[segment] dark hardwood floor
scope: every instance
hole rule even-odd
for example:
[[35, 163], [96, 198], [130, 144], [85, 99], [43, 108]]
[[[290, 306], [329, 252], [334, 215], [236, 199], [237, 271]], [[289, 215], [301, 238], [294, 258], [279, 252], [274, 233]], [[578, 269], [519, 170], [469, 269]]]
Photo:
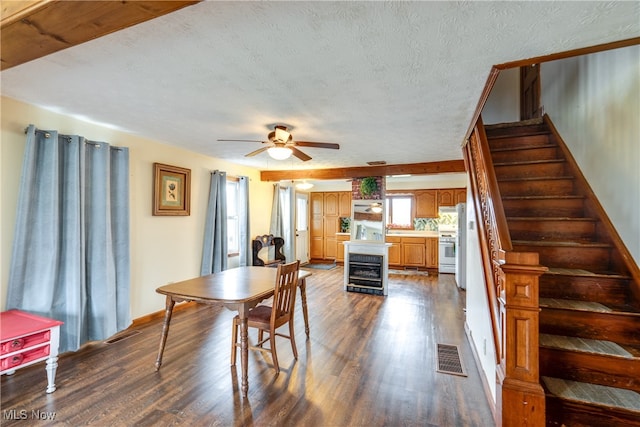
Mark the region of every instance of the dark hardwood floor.
[[[249, 395], [243, 399], [239, 390], [240, 367], [230, 367], [231, 324], [234, 313], [221, 307], [197, 305], [174, 312], [161, 370], [157, 373], [154, 366], [161, 330], [161, 320], [156, 320], [135, 328], [137, 333], [113, 343], [93, 343], [74, 353], [66, 353], [60, 357], [54, 394], [45, 394], [46, 376], [43, 363], [19, 370], [12, 376], [1, 376], [1, 425], [124, 426], [160, 426], [175, 425], [204, 426], [401, 426], [488, 426], [494, 424], [472, 353], [464, 332], [464, 292], [457, 290], [452, 275], [429, 276], [391, 275], [388, 297], [345, 292], [342, 287], [343, 269], [338, 267], [332, 270], [314, 270], [307, 283], [311, 337], [307, 341], [298, 297], [295, 322], [299, 359], [295, 361], [288, 340], [278, 341], [279, 375], [275, 375], [269, 354], [249, 351]], [[467, 377], [436, 372], [436, 348], [438, 343], [458, 345]], [[55, 416], [53, 421], [36, 420], [31, 416], [39, 413], [41, 417]], [[25, 413], [28, 421], [16, 419]]]

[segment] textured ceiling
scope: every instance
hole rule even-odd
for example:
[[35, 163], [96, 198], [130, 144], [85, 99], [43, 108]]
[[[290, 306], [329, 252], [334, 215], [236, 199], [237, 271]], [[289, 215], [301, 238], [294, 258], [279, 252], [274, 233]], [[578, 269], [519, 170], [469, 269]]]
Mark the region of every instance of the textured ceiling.
[[[640, 2], [205, 2], [1, 72], [2, 95], [71, 115], [215, 157], [267, 170], [365, 166], [367, 161], [385, 160], [389, 165], [461, 159], [460, 145], [493, 65], [632, 38], [640, 36]], [[243, 155], [260, 147], [260, 143], [215, 141], [219, 138], [263, 140], [274, 123], [291, 124], [294, 139], [340, 143], [340, 151], [304, 148], [313, 160], [274, 161], [265, 153], [248, 159]]]

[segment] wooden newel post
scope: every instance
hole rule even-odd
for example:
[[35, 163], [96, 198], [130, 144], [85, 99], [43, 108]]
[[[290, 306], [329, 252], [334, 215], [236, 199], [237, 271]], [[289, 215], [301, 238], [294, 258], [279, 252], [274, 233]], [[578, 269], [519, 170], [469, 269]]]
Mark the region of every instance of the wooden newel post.
[[499, 419], [503, 427], [545, 426], [545, 397], [539, 378], [539, 278], [548, 268], [539, 265], [538, 253], [506, 252], [505, 262], [501, 267], [502, 273], [500, 278], [499, 293], [501, 312], [502, 344], [500, 365], [498, 367], [498, 384], [497, 397], [502, 403], [496, 406], [502, 410]]

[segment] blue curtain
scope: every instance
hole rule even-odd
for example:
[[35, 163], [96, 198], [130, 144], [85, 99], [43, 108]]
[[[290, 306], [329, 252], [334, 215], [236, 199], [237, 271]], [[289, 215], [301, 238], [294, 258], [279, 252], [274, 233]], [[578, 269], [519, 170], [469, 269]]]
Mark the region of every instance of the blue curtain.
[[129, 197], [129, 153], [126, 147], [112, 147], [103, 142], [95, 143], [76, 135], [59, 135], [57, 131], [40, 131], [31, 124], [28, 128], [18, 202], [16, 226], [8, 285], [7, 308], [15, 308], [63, 321], [61, 329], [60, 351], [77, 350], [84, 342], [105, 339], [131, 325], [129, 296], [130, 288]]
[[294, 219], [295, 195], [292, 187], [283, 187], [278, 184], [274, 184], [274, 191], [271, 216], [270, 229], [270, 234], [284, 238], [284, 243], [283, 252], [288, 263], [296, 259], [295, 242], [295, 226]]
[[210, 188], [206, 217], [202, 258], [201, 267], [201, 275], [206, 275], [222, 271], [227, 269], [228, 244], [227, 243], [227, 217], [226, 184], [226, 172], [220, 171], [215, 171], [211, 173]]
[[242, 175], [239, 179], [238, 210], [240, 226], [239, 234], [240, 250], [240, 266], [252, 265], [252, 254], [250, 230], [249, 199], [249, 178]]

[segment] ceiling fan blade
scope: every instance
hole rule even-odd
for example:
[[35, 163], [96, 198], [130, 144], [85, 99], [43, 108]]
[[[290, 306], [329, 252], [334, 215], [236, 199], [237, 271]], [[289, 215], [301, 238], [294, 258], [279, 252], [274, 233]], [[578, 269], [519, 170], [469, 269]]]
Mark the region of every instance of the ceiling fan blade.
[[249, 153], [244, 156], [247, 157], [251, 157], [256, 155], [267, 150], [267, 149], [271, 147], [267, 146], [254, 151]]
[[327, 149], [338, 149], [340, 148], [339, 144], [333, 143], [320, 142], [302, 141], [297, 141], [297, 139], [294, 143], [299, 146], [304, 147], [329, 148]]
[[294, 147], [292, 146], [287, 146], [292, 150], [292, 154], [298, 158], [303, 161], [307, 161], [312, 159], [311, 157]]
[[217, 141], [228, 142], [260, 142], [264, 143], [267, 141], [255, 140], [251, 140], [233, 139], [217, 139]]

